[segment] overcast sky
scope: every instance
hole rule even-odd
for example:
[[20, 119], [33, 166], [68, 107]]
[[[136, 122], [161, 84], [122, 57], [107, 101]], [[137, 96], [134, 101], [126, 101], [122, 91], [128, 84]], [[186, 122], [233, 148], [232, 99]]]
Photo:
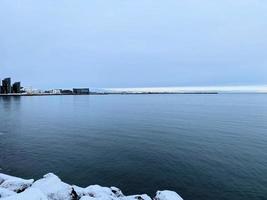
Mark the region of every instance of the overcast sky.
[[133, 0], [66, 0], [62, 1], [48, 0], [41, 1], [31, 0], [0, 0], [0, 79], [10, 75], [13, 79], [21, 80], [23, 85], [39, 88], [77, 87], [81, 86], [96, 87], [141, 87], [164, 86], [198, 86], [221, 85], [256, 85], [267, 84], [267, 1], [263, 0]]

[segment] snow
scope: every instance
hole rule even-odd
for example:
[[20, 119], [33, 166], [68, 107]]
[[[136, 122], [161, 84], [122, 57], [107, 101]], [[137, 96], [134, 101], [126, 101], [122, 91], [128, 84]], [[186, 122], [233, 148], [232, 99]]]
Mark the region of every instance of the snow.
[[38, 189], [42, 192], [47, 196], [48, 200], [71, 200], [71, 194], [72, 188], [71, 186], [67, 184], [62, 182], [57, 176], [51, 173], [50, 173], [46, 175], [41, 179], [36, 181], [32, 186], [32, 188]]
[[88, 196], [84, 196], [79, 200], [98, 200], [96, 198]]
[[102, 187], [98, 185], [92, 185], [85, 188], [80, 188], [76, 186], [74, 188], [79, 197], [86, 196], [92, 197], [96, 199], [101, 199], [106, 200], [113, 199], [115, 200], [116, 198], [115, 194], [111, 191], [111, 189], [104, 187]]
[[15, 195], [16, 193], [7, 189], [3, 188], [0, 188], [0, 198], [11, 196], [11, 195]]
[[20, 193], [4, 198], [1, 199], [3, 200], [48, 200], [46, 196], [39, 190], [37, 189], [31, 188], [24, 191], [25, 192]]
[[172, 191], [165, 190], [163, 191], [158, 191], [156, 194], [155, 200], [183, 200], [177, 193]]
[[11, 176], [0, 173], [0, 186], [1, 188], [5, 188], [12, 191], [16, 192], [20, 192], [31, 186], [34, 180], [33, 179], [27, 180]]
[[[33, 179], [27, 180], [3, 174], [0, 173], [0, 199], [3, 200], [153, 200], [147, 194], [137, 195], [125, 196], [119, 188], [113, 187], [104, 187], [97, 185], [92, 185], [85, 188], [79, 187], [74, 185], [72, 186], [68, 184], [63, 182], [59, 177], [52, 173], [49, 173], [45, 175], [40, 179], [34, 182]], [[178, 194], [172, 191], [164, 190], [166, 191], [158, 191], [153, 199], [156, 200], [183, 200]]]
[[151, 199], [148, 195], [144, 194], [142, 195], [135, 195], [123, 197], [122, 200], [151, 200]]
[[110, 188], [113, 193], [118, 197], [123, 197], [124, 196], [122, 192], [119, 188], [113, 186], [113, 187]]

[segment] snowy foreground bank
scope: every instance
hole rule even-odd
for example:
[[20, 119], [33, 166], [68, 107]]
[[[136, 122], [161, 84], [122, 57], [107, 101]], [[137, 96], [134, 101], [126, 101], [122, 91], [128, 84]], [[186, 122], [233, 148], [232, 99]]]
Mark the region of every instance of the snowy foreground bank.
[[[89, 186], [85, 188], [74, 186], [69, 185], [63, 182], [55, 175], [51, 173], [47, 174], [41, 179], [34, 181], [33, 179], [27, 180], [3, 174], [0, 173], [0, 199], [3, 200], [152, 200], [148, 195], [144, 194], [142, 195], [124, 196], [120, 189], [113, 187], [103, 187], [96, 185]], [[177, 193], [170, 191], [158, 191], [153, 199], [156, 200], [183, 200]]]

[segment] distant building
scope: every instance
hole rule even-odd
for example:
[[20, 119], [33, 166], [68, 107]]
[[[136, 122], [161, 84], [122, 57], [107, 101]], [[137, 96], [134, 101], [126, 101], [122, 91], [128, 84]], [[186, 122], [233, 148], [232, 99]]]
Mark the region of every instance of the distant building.
[[73, 94], [76, 95], [88, 95], [90, 93], [89, 88], [74, 88], [73, 90]]
[[30, 87], [26, 86], [25, 88], [24, 86], [22, 93], [24, 93], [31, 94], [32, 92], [32, 87]]
[[42, 94], [44, 92], [40, 89], [31, 89], [30, 91], [31, 93], [29, 94]]
[[50, 93], [55, 94], [61, 94], [61, 89], [52, 89], [52, 92]]
[[21, 83], [19, 82], [15, 82], [12, 86], [12, 93], [21, 93]]
[[61, 92], [61, 94], [68, 95], [74, 94], [73, 93], [73, 91], [72, 90], [68, 90], [64, 89], [66, 90], [62, 89]]
[[3, 94], [7, 94], [11, 93], [11, 78], [5, 78], [2, 82], [2, 92]]

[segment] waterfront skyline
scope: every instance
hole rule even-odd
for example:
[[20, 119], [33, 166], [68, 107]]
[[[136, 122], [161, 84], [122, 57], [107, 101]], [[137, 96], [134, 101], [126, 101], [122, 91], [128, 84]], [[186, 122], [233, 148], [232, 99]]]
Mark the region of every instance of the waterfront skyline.
[[129, 88], [125, 87], [119, 88], [90, 88], [92, 89], [86, 88], [63, 88], [55, 87], [43, 89], [37, 88], [31, 87], [33, 86], [27, 87], [21, 87], [21, 82], [14, 82], [12, 85], [11, 77], [5, 78], [1, 81], [1, 76], [0, 78], [0, 94], [18, 94], [20, 93], [25, 95], [26, 94], [30, 95], [35, 94], [39, 95], [41, 94], [45, 95], [49, 94], [60, 95], [58, 94], [65, 95], [73, 95], [84, 94], [88, 95], [89, 93], [94, 94], [126, 94], [124, 93], [131, 94], [138, 94], [142, 93], [146, 94], [165, 93], [175, 94], [176, 93], [208, 93], [206, 94], [213, 93], [267, 93], [267, 85], [258, 85], [236, 86], [196, 86], [164, 87], [139, 87], [133, 88], [135, 87]]
[[81, 1], [77, 2], [67, 1], [62, 2], [48, 1], [39, 2], [30, 0], [26, 2], [2, 0], [0, 4], [0, 20], [2, 27], [0, 34], [0, 72], [2, 77], [10, 76], [22, 81], [24, 85], [42, 89], [53, 88], [92, 87], [96, 88], [119, 87], [155, 87], [178, 86], [207, 86], [240, 85], [267, 85], [267, 59], [265, 55], [267, 47], [267, 40], [265, 36], [267, 32], [266, 11], [267, 3], [263, 1], [256, 1], [244, 0], [216, 2], [206, 1], [202, 2], [196, 1], [185, 2], [172, 0], [163, 2], [147, 1]]

